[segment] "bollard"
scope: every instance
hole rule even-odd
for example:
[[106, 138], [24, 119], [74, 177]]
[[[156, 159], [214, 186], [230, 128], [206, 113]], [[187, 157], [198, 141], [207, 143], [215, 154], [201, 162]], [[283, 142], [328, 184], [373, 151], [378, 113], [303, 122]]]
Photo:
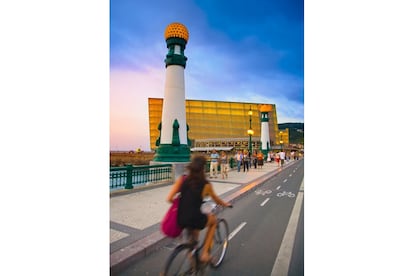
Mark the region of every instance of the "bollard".
[[208, 173], [210, 172], [210, 163], [211, 163], [208, 159], [206, 162], [205, 168], [205, 172]]
[[126, 166], [127, 172], [126, 182], [125, 189], [133, 189], [132, 180], [132, 172], [133, 166], [131, 164], [127, 164]]
[[235, 161], [233, 157], [230, 157], [230, 162], [229, 160], [230, 166], [231, 170], [234, 166], [234, 163]]

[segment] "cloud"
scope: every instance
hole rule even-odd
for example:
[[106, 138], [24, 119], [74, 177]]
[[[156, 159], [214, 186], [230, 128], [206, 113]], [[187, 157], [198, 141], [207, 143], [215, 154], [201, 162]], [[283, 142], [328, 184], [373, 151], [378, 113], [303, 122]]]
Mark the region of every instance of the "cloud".
[[[244, 2], [210, 0], [208, 1], [186, 0], [176, 3], [153, 0], [138, 4], [134, 1], [111, 2], [111, 120], [113, 124], [126, 123], [130, 124], [130, 134], [135, 137], [148, 136], [147, 97], [164, 97], [165, 65], [164, 61], [167, 51], [164, 36], [165, 28], [172, 22], [180, 22], [187, 26], [190, 35], [185, 54], [188, 58], [185, 74], [186, 99], [224, 101], [251, 102], [263, 102], [276, 104], [279, 122], [303, 122], [304, 85], [303, 74], [303, 1], [295, 0], [291, 2], [275, 1], [262, 1], [259, 6], [256, 1], [248, 0]], [[111, 129], [111, 140], [115, 139], [115, 133], [122, 128], [114, 125]], [[144, 121], [140, 134], [134, 129]], [[138, 108], [140, 114], [133, 114]]]
[[144, 149], [149, 149], [148, 97], [156, 97], [163, 98], [164, 94], [165, 68], [160, 68], [147, 67], [145, 70], [140, 72], [128, 70], [111, 70], [110, 83], [111, 90], [110, 123], [110, 143], [111, 149], [134, 149], [141, 144]]

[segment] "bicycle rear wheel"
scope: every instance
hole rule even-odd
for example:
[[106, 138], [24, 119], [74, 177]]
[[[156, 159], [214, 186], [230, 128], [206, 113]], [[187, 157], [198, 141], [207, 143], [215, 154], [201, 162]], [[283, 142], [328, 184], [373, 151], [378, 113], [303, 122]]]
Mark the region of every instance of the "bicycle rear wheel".
[[167, 261], [162, 275], [166, 276], [175, 275], [193, 275], [195, 268], [195, 263], [196, 261], [193, 253], [192, 255], [193, 245], [189, 244], [182, 244], [177, 246], [169, 257]]
[[217, 222], [217, 227], [214, 236], [213, 244], [210, 253], [212, 257], [212, 261], [210, 263], [211, 267], [216, 268], [220, 266], [223, 260], [227, 250], [229, 241], [228, 240], [229, 233], [229, 229], [227, 221], [224, 219], [218, 219]]

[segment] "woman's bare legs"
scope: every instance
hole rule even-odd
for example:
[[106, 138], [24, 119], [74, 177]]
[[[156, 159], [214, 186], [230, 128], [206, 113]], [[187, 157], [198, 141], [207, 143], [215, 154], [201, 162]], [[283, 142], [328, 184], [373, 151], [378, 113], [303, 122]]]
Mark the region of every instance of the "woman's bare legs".
[[214, 235], [216, 229], [217, 223], [216, 217], [212, 214], [208, 214], [207, 216], [208, 218], [206, 226], [208, 227], [207, 232], [205, 237], [204, 246], [202, 250], [201, 258], [200, 258], [202, 262], [208, 262], [210, 259], [209, 251], [211, 247]]
[[[189, 229], [189, 241], [190, 243], [194, 242], [198, 242], [199, 238], [199, 236], [200, 230], [196, 229]], [[190, 252], [189, 250], [188, 257], [189, 259], [192, 264], [193, 269], [194, 268], [196, 264], [194, 258], [193, 259], [193, 254], [192, 249]]]

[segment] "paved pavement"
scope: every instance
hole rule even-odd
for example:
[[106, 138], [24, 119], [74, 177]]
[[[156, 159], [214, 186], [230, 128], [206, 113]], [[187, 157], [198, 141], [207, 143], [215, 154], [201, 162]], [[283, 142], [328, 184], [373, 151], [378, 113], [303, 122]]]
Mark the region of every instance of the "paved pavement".
[[[164, 236], [159, 230], [159, 224], [170, 205], [166, 200], [167, 195], [171, 187], [172, 182], [163, 185], [159, 185], [153, 188], [146, 187], [146, 189], [135, 189], [127, 191], [119, 191], [111, 194], [110, 201], [110, 264], [111, 274], [118, 272], [137, 260], [171, 242], [170, 238]], [[252, 168], [247, 172], [243, 172], [243, 168], [237, 173], [237, 168], [230, 171], [227, 179], [222, 179], [220, 175], [216, 178], [209, 178], [216, 193], [225, 200], [233, 202], [259, 185], [282, 170], [274, 163], [265, 163], [261, 169], [256, 169]], [[285, 162], [284, 167], [291, 166], [295, 161]]]

